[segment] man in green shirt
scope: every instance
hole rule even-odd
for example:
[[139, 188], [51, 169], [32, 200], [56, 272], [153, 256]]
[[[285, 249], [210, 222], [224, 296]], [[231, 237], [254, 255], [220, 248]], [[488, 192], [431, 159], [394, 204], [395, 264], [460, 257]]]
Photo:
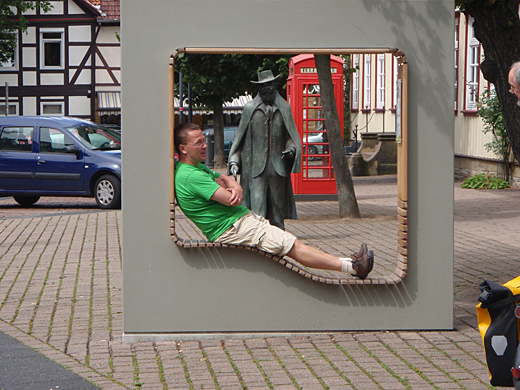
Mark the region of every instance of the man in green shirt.
[[243, 198], [242, 186], [231, 177], [211, 171], [202, 163], [206, 158], [206, 144], [204, 135], [199, 127], [192, 123], [183, 123], [174, 129], [174, 143], [179, 159], [175, 166], [175, 189], [177, 201], [184, 214], [198, 226], [209, 241], [229, 244], [253, 246], [272, 254], [290, 257], [307, 267], [347, 272], [361, 279], [365, 279], [372, 270], [374, 254], [362, 243], [360, 250], [349, 258], [338, 258], [313, 247], [304, 244], [290, 233], [271, 225], [268, 221], [240, 205]]

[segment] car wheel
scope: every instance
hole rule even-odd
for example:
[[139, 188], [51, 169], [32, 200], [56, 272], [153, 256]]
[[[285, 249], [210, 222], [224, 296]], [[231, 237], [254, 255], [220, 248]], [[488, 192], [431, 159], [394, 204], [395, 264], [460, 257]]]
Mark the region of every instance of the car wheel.
[[120, 208], [121, 202], [121, 187], [120, 180], [116, 177], [112, 175], [102, 175], [97, 181], [95, 187], [95, 191], [94, 195], [97, 203], [100, 208], [107, 209], [111, 209]]
[[22, 206], [30, 206], [37, 202], [40, 198], [40, 196], [15, 196], [13, 197], [16, 202]]

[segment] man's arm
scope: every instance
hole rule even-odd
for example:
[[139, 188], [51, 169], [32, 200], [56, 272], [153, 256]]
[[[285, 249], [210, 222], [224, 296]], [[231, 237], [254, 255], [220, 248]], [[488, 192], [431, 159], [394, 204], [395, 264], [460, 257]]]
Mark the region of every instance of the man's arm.
[[242, 202], [243, 196], [243, 190], [239, 183], [234, 180], [233, 178], [226, 175], [221, 174], [219, 178], [215, 179], [215, 180], [220, 186], [211, 197], [211, 199], [216, 201], [227, 206], [234, 206], [238, 205]]

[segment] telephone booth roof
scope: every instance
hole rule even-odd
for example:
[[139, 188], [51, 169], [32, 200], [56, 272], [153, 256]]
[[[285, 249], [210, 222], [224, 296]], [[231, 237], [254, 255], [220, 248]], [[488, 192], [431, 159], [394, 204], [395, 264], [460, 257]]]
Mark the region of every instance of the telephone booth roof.
[[[312, 54], [300, 54], [290, 59], [289, 64], [290, 74], [297, 74], [302, 73], [302, 68], [311, 68], [309, 67], [315, 68], [314, 55]], [[342, 58], [331, 54], [331, 67], [334, 67], [334, 65], [339, 65], [340, 69], [342, 67], [344, 62]]]

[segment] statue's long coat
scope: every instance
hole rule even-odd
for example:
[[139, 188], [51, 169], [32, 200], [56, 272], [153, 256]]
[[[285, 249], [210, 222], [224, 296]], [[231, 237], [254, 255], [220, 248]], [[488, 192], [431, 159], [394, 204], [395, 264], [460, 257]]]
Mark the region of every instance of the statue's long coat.
[[[285, 199], [277, 199], [272, 201], [283, 202], [284, 219], [297, 219], [297, 214], [290, 174], [299, 172], [301, 167], [301, 141], [295, 124], [290, 105], [276, 91], [275, 103], [281, 116], [275, 114], [270, 140], [267, 136], [267, 123], [261, 128], [252, 129], [251, 119], [255, 111], [262, 103], [259, 93], [252, 101], [247, 103], [244, 107], [241, 119], [229, 156], [229, 163], [236, 162], [240, 166], [241, 179], [240, 183], [244, 191], [243, 205], [251, 209], [250, 192], [259, 190], [252, 187], [251, 178], [255, 178], [263, 173], [270, 157], [274, 168], [277, 174], [285, 178]], [[294, 145], [295, 151], [293, 158], [282, 158], [282, 150]], [[269, 145], [271, 152], [269, 157], [268, 152]]]

